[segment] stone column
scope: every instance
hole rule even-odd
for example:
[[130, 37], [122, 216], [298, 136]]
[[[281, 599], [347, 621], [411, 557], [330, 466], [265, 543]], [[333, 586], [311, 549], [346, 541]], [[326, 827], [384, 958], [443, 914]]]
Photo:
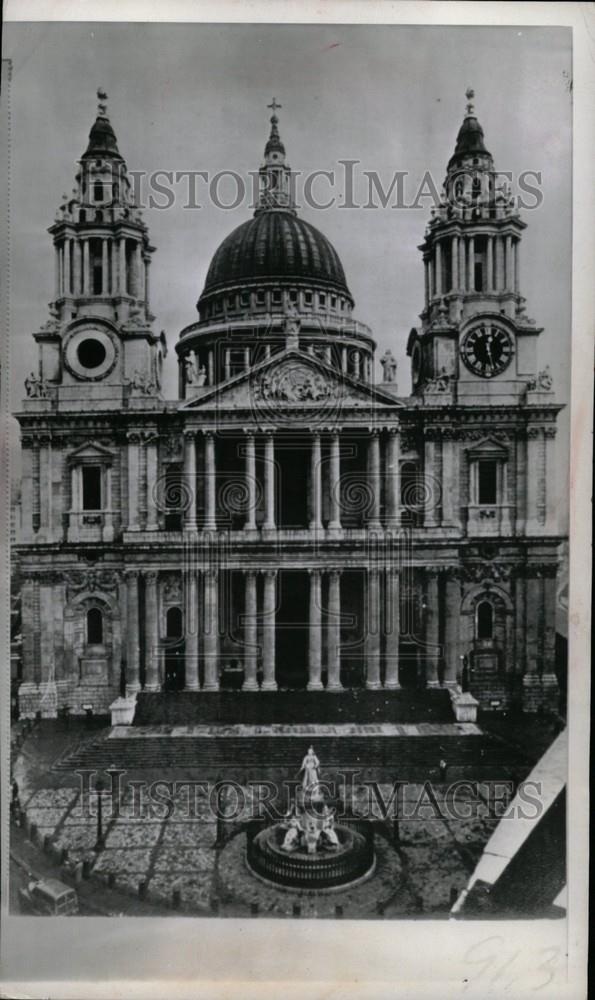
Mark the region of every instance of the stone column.
[[204, 530], [216, 531], [216, 466], [215, 443], [214, 432], [205, 430], [205, 515]]
[[520, 267], [519, 257], [520, 251], [520, 240], [514, 240], [513, 245], [514, 273], [514, 290], [517, 295], [520, 291], [520, 277], [519, 273]]
[[448, 575], [446, 579], [445, 594], [445, 680], [447, 685], [456, 685], [459, 660], [459, 638], [460, 610], [461, 600], [459, 580], [455, 576]]
[[126, 278], [126, 241], [124, 237], [120, 237], [118, 244], [119, 278], [118, 285], [118, 291], [121, 296], [125, 296], [128, 292]]
[[310, 479], [311, 512], [310, 510], [310, 531], [319, 531], [322, 529], [321, 514], [321, 451], [320, 434], [316, 432], [312, 433], [311, 448]]
[[151, 262], [149, 257], [147, 257], [144, 263], [144, 273], [145, 303], [149, 306], [150, 282], [150, 264]]
[[353, 357], [354, 371], [353, 373], [354, 377], [359, 379], [360, 375], [360, 352], [356, 350], [353, 353]]
[[508, 291], [512, 291], [514, 282], [513, 273], [512, 250], [512, 237], [509, 233], [506, 237], [505, 266], [505, 289]]
[[467, 290], [471, 292], [474, 291], [474, 270], [475, 260], [474, 237], [469, 237], [468, 242], [468, 251], [467, 268], [468, 272], [467, 277]]
[[492, 293], [494, 286], [494, 276], [493, 272], [494, 268], [493, 255], [493, 237], [488, 235], [486, 241], [487, 245], [486, 268], [487, 272], [486, 281], [486, 289], [488, 293]]
[[440, 458], [438, 452], [441, 443], [427, 436], [424, 445], [424, 464], [425, 496], [423, 517], [425, 527], [436, 527], [439, 522], [439, 499], [438, 492], [440, 488]]
[[185, 579], [185, 690], [192, 691], [198, 691], [200, 687], [199, 678], [199, 638], [198, 615], [198, 569], [193, 568], [186, 570]]
[[375, 529], [380, 529], [380, 444], [378, 431], [373, 430], [369, 438], [368, 447], [368, 480], [371, 496], [371, 503], [368, 524], [368, 528]]
[[429, 291], [430, 301], [432, 301], [435, 295], [435, 287], [434, 280], [435, 270], [434, 263], [431, 257], [427, 261], [428, 267], [428, 275]]
[[140, 458], [139, 450], [140, 446], [140, 434], [132, 432], [128, 434], [128, 518], [127, 531], [137, 531], [140, 529], [139, 511], [139, 492]]
[[146, 571], [144, 575], [145, 583], [145, 691], [159, 691], [160, 687], [158, 669], [159, 663], [158, 652], [159, 633], [158, 629], [159, 623], [158, 612], [157, 583], [158, 576], [155, 571]]
[[204, 680], [203, 691], [215, 691], [219, 689], [219, 674], [218, 670], [219, 650], [219, 638], [218, 591], [218, 569], [208, 569], [203, 573], [204, 589], [203, 604], [204, 622], [203, 626], [204, 646]]
[[439, 633], [439, 603], [438, 576], [435, 571], [428, 570], [426, 574], [425, 621], [425, 637], [427, 648], [426, 653], [427, 671], [426, 678], [428, 687], [438, 687]]
[[72, 251], [73, 253], [73, 294], [78, 296], [82, 294], [82, 248], [79, 241], [73, 243]]
[[461, 237], [459, 241], [459, 282], [461, 290], [466, 290], [466, 242], [464, 237]]
[[276, 590], [277, 570], [267, 570], [264, 574], [263, 621], [263, 678], [261, 690], [266, 691], [277, 690], [275, 675], [275, 640], [276, 618]]
[[430, 284], [429, 263], [426, 258], [424, 261], [424, 293], [425, 303], [426, 309], [429, 304], [430, 298]]
[[275, 445], [273, 433], [270, 431], [265, 434], [265, 456], [264, 467], [265, 489], [265, 519], [263, 527], [268, 531], [274, 531], [276, 526], [275, 518]]
[[366, 618], [367, 630], [365, 643], [366, 661], [367, 670], [366, 675], [366, 688], [371, 689], [377, 689], [381, 687], [380, 676], [380, 600], [379, 573], [378, 569], [370, 568], [367, 574], [367, 614]]
[[337, 537], [342, 532], [341, 518], [341, 510], [340, 487], [341, 478], [340, 461], [340, 437], [338, 432], [334, 432], [331, 437], [330, 480], [329, 487], [330, 503], [330, 518], [328, 526], [329, 532]]
[[102, 295], [106, 297], [109, 293], [109, 276], [108, 253], [108, 238], [103, 238], [102, 243]]
[[341, 575], [340, 570], [330, 570], [329, 575], [328, 608], [327, 621], [327, 691], [338, 691], [342, 690], [340, 675], [341, 656], [340, 658], [341, 642], [340, 622], [341, 614], [340, 579]]
[[83, 255], [82, 260], [82, 275], [83, 295], [85, 296], [89, 295], [90, 285], [89, 251], [89, 240], [85, 238], [82, 241], [82, 251]]
[[386, 492], [386, 528], [397, 528], [400, 524], [400, 473], [399, 462], [400, 444], [398, 428], [390, 428], [388, 438], [386, 452], [385, 484]]
[[69, 295], [72, 293], [71, 274], [71, 265], [72, 243], [71, 239], [67, 237], [65, 240], [65, 245], [63, 283], [63, 291], [64, 295]]
[[348, 355], [346, 347], [341, 347], [341, 369], [343, 373], [347, 373], [348, 367]]
[[502, 291], [504, 288], [504, 273], [503, 258], [504, 254], [503, 245], [503, 238], [500, 236], [495, 236], [495, 260], [496, 276], [495, 287], [496, 291]]
[[558, 533], [558, 505], [556, 473], [557, 469], [556, 456], [556, 426], [546, 426], [544, 430], [544, 441], [543, 445], [545, 464], [543, 479], [543, 487], [545, 491], [545, 529], [547, 533]]
[[126, 683], [126, 696], [131, 695], [140, 690], [140, 647], [139, 616], [139, 595], [138, 586], [139, 572], [135, 570], [128, 570], [125, 574], [127, 589], [126, 605], [127, 609], [127, 660]]
[[197, 486], [198, 484], [196, 470], [196, 441], [195, 432], [190, 430], [184, 430], [184, 483], [185, 487], [188, 492], [188, 505], [184, 513], [184, 529], [190, 531], [196, 531], [198, 528], [197, 517]]
[[436, 295], [439, 299], [443, 292], [442, 267], [442, 248], [440, 240], [435, 242], [435, 256], [436, 278]]
[[257, 653], [258, 649], [257, 638], [257, 579], [255, 570], [250, 570], [245, 573], [245, 606], [244, 629], [244, 679], [242, 690], [258, 690], [257, 673]]
[[250, 347], [244, 347], [244, 367], [245, 371], [249, 371], [250, 367]]
[[256, 532], [256, 526], [257, 485], [256, 476], [255, 439], [252, 432], [246, 431], [246, 445], [245, 466], [246, 484], [247, 506], [246, 519], [244, 527], [245, 532]]
[[[41, 432], [39, 439], [39, 526], [44, 535], [43, 540], [50, 541], [52, 534], [52, 439], [51, 435]], [[81, 501], [80, 508], [82, 511], [82, 486], [81, 489]]]
[[60, 249], [59, 244], [55, 244], [55, 259], [54, 292], [55, 299], [59, 299], [61, 296], [61, 272]]
[[458, 250], [458, 236], [453, 235], [451, 243], [451, 290], [456, 292], [459, 288]]
[[134, 292], [136, 299], [142, 299], [144, 291], [142, 285], [143, 266], [142, 257], [142, 251], [141, 244], [137, 243], [135, 246], [134, 261], [134, 281], [135, 283]]
[[213, 350], [209, 350], [207, 358], [208, 380], [208, 385], [211, 386], [215, 384], [214, 354]]
[[386, 655], [385, 688], [393, 690], [400, 688], [399, 677], [399, 648], [400, 626], [400, 598], [399, 573], [393, 566], [386, 570], [386, 596], [385, 619]]
[[230, 361], [230, 351], [227, 347], [224, 351], [224, 377], [225, 381], [229, 380], [231, 372]]
[[317, 569], [310, 569], [309, 574], [310, 584], [309, 607], [309, 673], [307, 690], [318, 690], [322, 689], [321, 673], [322, 651], [321, 608], [321, 572]]
[[156, 501], [158, 466], [158, 458], [157, 437], [151, 437], [146, 444], [146, 475], [147, 479], [146, 486], [147, 516], [146, 529], [150, 531], [157, 530], [159, 526], [158, 521], [158, 514]]

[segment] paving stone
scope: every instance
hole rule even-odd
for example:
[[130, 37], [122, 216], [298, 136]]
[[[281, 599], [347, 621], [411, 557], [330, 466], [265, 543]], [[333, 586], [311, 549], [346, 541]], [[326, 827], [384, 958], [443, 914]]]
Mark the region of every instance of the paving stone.
[[158, 840], [161, 830], [161, 824], [155, 823], [128, 823], [124, 821], [118, 821], [110, 830], [106, 839], [106, 846], [110, 848], [123, 847], [129, 848], [146, 847], [154, 845]]

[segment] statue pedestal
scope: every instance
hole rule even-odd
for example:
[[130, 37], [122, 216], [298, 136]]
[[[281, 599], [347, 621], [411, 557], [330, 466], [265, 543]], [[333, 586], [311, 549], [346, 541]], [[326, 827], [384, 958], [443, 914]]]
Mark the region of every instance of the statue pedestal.
[[125, 697], [120, 697], [110, 704], [111, 722], [111, 726], [122, 725], [131, 725], [133, 721], [136, 704], [136, 693]]
[[479, 703], [469, 692], [451, 692], [451, 701], [457, 722], [476, 722]]

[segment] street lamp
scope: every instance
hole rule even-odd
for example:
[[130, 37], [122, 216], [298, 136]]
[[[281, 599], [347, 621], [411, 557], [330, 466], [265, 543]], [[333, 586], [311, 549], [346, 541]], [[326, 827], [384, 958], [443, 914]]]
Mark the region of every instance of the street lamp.
[[104, 850], [105, 844], [102, 821], [103, 803], [102, 796], [107, 787], [105, 780], [99, 775], [95, 784], [95, 790], [97, 794], [97, 835], [96, 842], [93, 849], [96, 854]]

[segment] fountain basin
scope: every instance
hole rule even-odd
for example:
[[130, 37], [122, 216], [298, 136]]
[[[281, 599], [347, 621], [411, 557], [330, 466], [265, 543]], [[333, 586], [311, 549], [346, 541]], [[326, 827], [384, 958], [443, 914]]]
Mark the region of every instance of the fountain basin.
[[373, 873], [375, 864], [374, 844], [371, 830], [366, 834], [343, 824], [335, 824], [334, 828], [340, 844], [335, 848], [325, 847], [310, 855], [303, 847], [288, 853], [281, 848], [287, 829], [281, 824], [274, 824], [247, 838], [246, 861], [249, 868], [255, 875], [271, 883], [284, 888], [318, 891], [324, 889], [341, 888], [360, 881]]

